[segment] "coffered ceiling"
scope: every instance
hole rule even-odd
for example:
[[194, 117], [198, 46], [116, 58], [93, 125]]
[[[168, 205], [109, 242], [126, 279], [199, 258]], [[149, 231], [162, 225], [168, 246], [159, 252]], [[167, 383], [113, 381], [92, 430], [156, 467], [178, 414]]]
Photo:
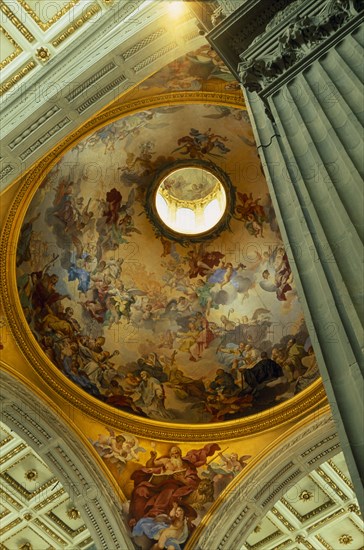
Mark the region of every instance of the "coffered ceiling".
[[70, 38], [78, 40], [80, 35], [87, 29], [87, 22], [96, 16], [100, 17], [107, 8], [108, 2], [89, 0], [61, 0], [56, 3], [49, 0], [44, 0], [40, 2], [36, 0], [1, 0], [0, 4], [1, 14], [1, 64], [3, 84], [1, 88], [2, 95], [31, 71], [39, 71], [48, 60], [58, 55], [66, 45]]
[[2, 188], [12, 181], [64, 137], [72, 132], [93, 114], [128, 90], [136, 86], [152, 73], [202, 43], [196, 18], [186, 7], [176, 20], [169, 1], [152, 2], [148, 0], [125, 1], [107, 0], [63, 0], [58, 2], [30, 0], [0, 0], [1, 25], [0, 90], [2, 127], [1, 131], [2, 147], [0, 162], [0, 179]]
[[70, 495], [36, 452], [15, 433], [2, 423], [0, 423], [0, 443], [1, 455], [0, 462], [1, 506], [0, 510], [1, 526], [0, 533], [2, 542], [0, 548], [4, 550], [26, 549], [31, 550], [50, 550], [56, 548], [89, 549], [93, 547], [93, 542], [81, 516]]
[[266, 515], [249, 536], [241, 549], [245, 550], [337, 550], [341, 549], [358, 550], [363, 549], [364, 539], [363, 523], [343, 454], [341, 453], [324, 463], [291, 487]]

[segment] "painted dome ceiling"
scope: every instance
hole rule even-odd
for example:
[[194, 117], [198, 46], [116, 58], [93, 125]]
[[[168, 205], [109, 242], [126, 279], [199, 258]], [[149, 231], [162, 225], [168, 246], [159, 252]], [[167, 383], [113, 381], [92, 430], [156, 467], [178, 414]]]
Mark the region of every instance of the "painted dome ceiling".
[[[258, 413], [289, 399], [310, 384], [318, 375], [287, 255], [283, 246], [246, 110], [207, 103], [203, 104], [177, 104], [151, 108], [120, 118], [79, 141], [50, 171], [33, 196], [21, 229], [16, 258], [19, 296], [25, 317], [40, 347], [59, 373], [84, 392], [115, 409], [157, 421], [193, 424], [229, 421]], [[194, 241], [187, 237], [171, 238], [155, 220], [150, 192], [159, 176], [182, 164], [196, 169], [203, 167], [227, 181], [228, 207], [223, 226]], [[173, 182], [178, 200], [200, 197], [196, 184]]]

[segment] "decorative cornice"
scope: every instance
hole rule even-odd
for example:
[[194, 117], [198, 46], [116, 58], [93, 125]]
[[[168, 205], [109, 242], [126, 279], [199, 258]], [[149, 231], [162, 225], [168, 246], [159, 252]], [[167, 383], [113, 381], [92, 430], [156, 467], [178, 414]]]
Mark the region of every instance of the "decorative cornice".
[[364, 7], [362, 2], [353, 0], [341, 1], [326, 0], [325, 5], [318, 15], [301, 14], [292, 21], [292, 14], [298, 6], [304, 7], [303, 2], [295, 3], [279, 13], [271, 24], [267, 26], [265, 31], [254, 40], [256, 44], [265, 40], [273, 28], [286, 19], [291, 18], [285, 27], [275, 38], [275, 42], [278, 44], [274, 51], [267, 56], [250, 56], [248, 52], [242, 59], [238, 67], [241, 84], [250, 92], [260, 92], [284, 74], [298, 63], [308, 54], [329, 38], [356, 16]]

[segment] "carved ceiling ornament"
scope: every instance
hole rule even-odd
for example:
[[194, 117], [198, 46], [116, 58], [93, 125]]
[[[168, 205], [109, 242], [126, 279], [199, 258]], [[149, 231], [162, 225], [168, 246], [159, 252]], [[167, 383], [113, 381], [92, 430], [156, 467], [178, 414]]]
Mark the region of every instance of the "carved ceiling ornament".
[[303, 490], [299, 495], [299, 499], [305, 502], [309, 501], [313, 498], [313, 494], [312, 492], [307, 490]]
[[352, 536], [347, 534], [344, 534], [339, 537], [338, 542], [343, 545], [347, 545], [354, 541]]
[[49, 60], [51, 54], [50, 53], [49, 49], [46, 47], [42, 46], [36, 50], [36, 56], [40, 61], [44, 63]]
[[[122, 519], [123, 515], [120, 491], [112, 481], [109, 472], [101, 462], [96, 461], [87, 448], [87, 444], [82, 439], [82, 434], [73, 430], [63, 419], [60, 411], [55, 411], [55, 405], [37, 390], [33, 392], [21, 382], [4, 370], [6, 366], [2, 365], [3, 369], [0, 373], [0, 379], [2, 391], [0, 395], [4, 422], [26, 442], [22, 453], [28, 445], [33, 448], [43, 461], [64, 486], [72, 489], [72, 497], [77, 498], [77, 508], [71, 504], [70, 508], [81, 514], [97, 548], [105, 550], [111, 548], [118, 550], [132, 550], [132, 546], [125, 529]], [[28, 520], [25, 515], [29, 513], [31, 504], [27, 504], [26, 514], [17, 520], [19, 524], [21, 520], [39, 522], [39, 512], [52, 503], [54, 498], [64, 499], [65, 490], [57, 488], [53, 477], [48, 495], [42, 503], [35, 499], [31, 500], [37, 514]], [[14, 499], [12, 506], [21, 512], [18, 502]], [[58, 516], [50, 516], [53, 522], [59, 523]], [[102, 484], [102, 492], [94, 490]], [[64, 543], [59, 539], [58, 544], [63, 547]], [[44, 523], [40, 522], [39, 526], [44, 529]]]
[[38, 477], [38, 473], [35, 469], [31, 469], [31, 470], [26, 471], [24, 475], [25, 479], [26, 479], [31, 482], [35, 482]]
[[76, 507], [73, 507], [67, 510], [67, 514], [70, 519], [75, 520], [79, 519], [81, 516], [80, 512], [79, 511]]
[[[364, 7], [362, 2], [353, 0], [327, 0], [325, 5], [319, 14], [311, 16], [305, 15], [298, 15], [293, 23], [289, 24], [279, 35], [277, 40], [278, 45], [271, 55], [263, 57], [243, 58], [239, 65], [240, 81], [249, 92], [260, 92], [281, 76], [298, 62], [308, 53], [332, 35], [360, 12]], [[280, 23], [290, 16], [298, 6], [302, 5], [302, 1], [291, 5], [277, 14], [276, 19], [268, 24], [266, 31], [257, 37], [253, 43], [257, 43], [265, 37], [276, 26], [275, 22]]]

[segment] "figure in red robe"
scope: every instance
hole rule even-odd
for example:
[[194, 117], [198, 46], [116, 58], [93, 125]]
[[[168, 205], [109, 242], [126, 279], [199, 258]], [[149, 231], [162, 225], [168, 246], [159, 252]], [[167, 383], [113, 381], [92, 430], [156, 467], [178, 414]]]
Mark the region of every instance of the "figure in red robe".
[[131, 477], [134, 482], [134, 487], [131, 497], [129, 515], [129, 524], [132, 528], [142, 517], [155, 517], [160, 514], [168, 514], [172, 507], [174, 502], [183, 503], [183, 499], [196, 490], [201, 480], [198, 475], [197, 468], [206, 464], [207, 458], [221, 449], [215, 442], [206, 445], [201, 449], [189, 451], [184, 458], [179, 447], [174, 446], [169, 450], [169, 455], [157, 458], [157, 452], [151, 451], [151, 456], [144, 467], [134, 472]]

